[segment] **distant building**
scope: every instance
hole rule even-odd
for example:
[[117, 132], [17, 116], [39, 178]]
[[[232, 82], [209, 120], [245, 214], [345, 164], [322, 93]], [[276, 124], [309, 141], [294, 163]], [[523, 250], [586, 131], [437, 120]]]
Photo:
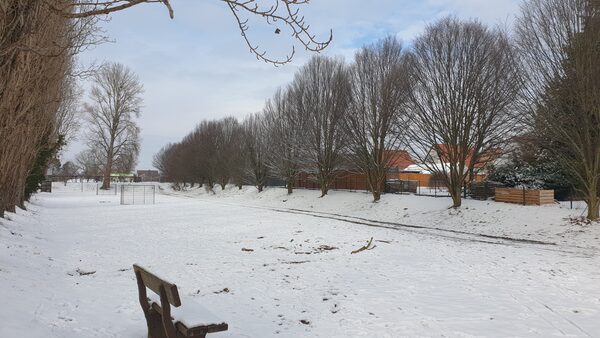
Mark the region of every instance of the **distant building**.
[[398, 172], [403, 170], [409, 166], [415, 164], [410, 155], [407, 151], [403, 150], [388, 150], [386, 152], [389, 157], [388, 170]]
[[137, 170], [137, 176], [141, 182], [156, 182], [160, 181], [160, 175], [158, 170]]
[[116, 182], [134, 182], [135, 175], [132, 173], [111, 173], [110, 176], [111, 181]]

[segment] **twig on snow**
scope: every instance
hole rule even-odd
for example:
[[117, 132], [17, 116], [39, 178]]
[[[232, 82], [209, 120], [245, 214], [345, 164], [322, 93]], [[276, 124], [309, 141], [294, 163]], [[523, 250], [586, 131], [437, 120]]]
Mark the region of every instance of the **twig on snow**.
[[351, 252], [351, 254], [355, 254], [365, 250], [371, 250], [375, 248], [376, 246], [377, 245], [372, 245], [373, 239], [373, 237], [371, 237], [367, 244], [367, 245], [364, 246]]

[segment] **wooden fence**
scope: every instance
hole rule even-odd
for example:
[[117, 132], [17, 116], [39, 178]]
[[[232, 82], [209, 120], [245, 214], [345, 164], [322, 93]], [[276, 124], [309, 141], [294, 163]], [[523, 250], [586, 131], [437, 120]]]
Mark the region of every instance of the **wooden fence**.
[[500, 202], [513, 203], [527, 205], [537, 205], [550, 204], [554, 203], [554, 190], [535, 190], [512, 188], [495, 188], [495, 201]]
[[[329, 188], [332, 189], [361, 190], [369, 190], [367, 179], [365, 175], [344, 171], [338, 171]], [[313, 174], [306, 173], [300, 173], [294, 185], [299, 188], [314, 189], [319, 189], [320, 187]]]

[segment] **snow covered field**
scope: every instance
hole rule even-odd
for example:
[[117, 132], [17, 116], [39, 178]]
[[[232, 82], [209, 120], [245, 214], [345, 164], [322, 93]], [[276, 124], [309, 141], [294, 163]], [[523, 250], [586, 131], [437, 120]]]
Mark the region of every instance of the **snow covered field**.
[[[154, 205], [119, 206], [119, 196], [101, 195], [55, 184], [55, 193], [37, 195], [28, 210], [8, 215], [11, 220], [0, 220], [0, 324], [0, 337], [145, 337], [145, 321], [137, 300], [137, 285], [130, 265], [137, 262], [178, 285], [185, 302], [197, 301], [228, 322], [230, 330], [207, 337], [336, 337], [471, 336], [600, 337], [600, 225], [578, 225], [564, 219], [581, 215], [581, 210], [571, 210], [561, 206], [527, 207], [491, 202], [467, 201], [460, 212], [446, 209], [450, 202], [445, 198], [385, 195], [380, 203], [372, 204], [368, 193], [335, 192], [320, 200], [316, 191], [297, 191], [289, 198], [282, 189], [270, 189], [258, 195], [251, 186], [240, 192], [233, 188], [210, 196], [200, 189], [176, 193], [164, 185]], [[373, 237], [375, 249], [350, 254]]]

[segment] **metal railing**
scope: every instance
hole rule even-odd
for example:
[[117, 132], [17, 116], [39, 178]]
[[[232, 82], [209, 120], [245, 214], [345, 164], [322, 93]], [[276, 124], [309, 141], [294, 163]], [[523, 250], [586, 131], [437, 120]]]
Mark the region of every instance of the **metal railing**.
[[155, 204], [156, 186], [154, 185], [130, 184], [121, 184], [120, 187], [120, 205], [136, 205], [151, 204]]
[[[109, 189], [101, 189], [102, 185], [102, 183], [97, 183], [96, 186], [96, 195], [117, 195], [118, 191], [118, 185], [116, 184], [111, 184], [109, 187]], [[83, 183], [82, 185], [82, 192], [83, 190]]]

